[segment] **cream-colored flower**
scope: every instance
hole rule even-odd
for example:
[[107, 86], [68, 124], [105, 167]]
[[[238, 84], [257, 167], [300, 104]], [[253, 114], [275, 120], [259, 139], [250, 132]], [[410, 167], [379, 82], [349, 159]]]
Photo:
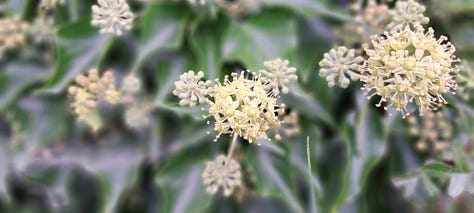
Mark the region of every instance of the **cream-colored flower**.
[[232, 74], [232, 81], [226, 75], [223, 84], [218, 83], [212, 89], [211, 97], [212, 101], [209, 101], [209, 114], [215, 119], [215, 130], [219, 133], [216, 139], [222, 134], [229, 134], [236, 133], [251, 143], [256, 138], [268, 139], [266, 131], [273, 127], [278, 128], [281, 123], [275, 113], [277, 109], [276, 98], [268, 94], [262, 82], [256, 78], [252, 79], [244, 78], [245, 72], [241, 74], [237, 76], [236, 72]]
[[127, 108], [125, 112], [124, 118], [126, 125], [132, 128], [137, 129], [141, 129], [149, 125], [151, 121], [152, 106], [150, 104], [143, 102], [139, 103], [132, 104], [127, 106]]
[[23, 45], [25, 41], [25, 35], [29, 27], [29, 26], [18, 17], [5, 17], [0, 19], [0, 60], [3, 56], [4, 52], [8, 50], [8, 49], [12, 49]]
[[378, 4], [376, 0], [368, 0], [366, 6], [362, 8], [361, 1], [356, 2], [353, 7], [355, 14], [353, 18], [345, 24], [343, 28], [341, 33], [338, 33], [343, 41], [345, 45], [349, 46], [362, 45], [362, 47], [367, 47], [371, 39], [373, 39], [373, 35], [383, 33], [390, 18], [388, 15], [388, 6], [383, 3]]
[[57, 4], [62, 5], [64, 5], [65, 1], [66, 0], [41, 0], [40, 7], [43, 8], [49, 9], [54, 8]]
[[192, 107], [199, 103], [205, 103], [207, 99], [205, 96], [209, 94], [209, 89], [213, 83], [209, 80], [205, 81], [201, 80], [204, 76], [204, 72], [200, 71], [196, 74], [192, 70], [179, 76], [179, 80], [175, 82], [175, 90], [173, 90], [173, 94], [181, 99], [179, 103], [182, 107], [188, 105]]
[[207, 192], [211, 194], [215, 194], [221, 187], [224, 195], [227, 196], [231, 195], [235, 188], [241, 186], [241, 174], [240, 167], [239, 163], [234, 160], [223, 155], [219, 155], [214, 161], [207, 162], [206, 167], [202, 175], [203, 179], [203, 182], [206, 187]]
[[98, 5], [93, 5], [92, 8], [93, 14], [92, 25], [96, 26], [100, 26], [100, 33], [107, 33], [116, 34], [117, 36], [121, 36], [123, 30], [131, 30], [134, 16], [125, 0], [98, 0]]
[[123, 79], [122, 87], [121, 88], [122, 92], [130, 94], [134, 94], [140, 91], [141, 87], [141, 83], [140, 79], [135, 76], [136, 75], [132, 73], [128, 75]]
[[296, 69], [295, 67], [288, 67], [289, 61], [278, 58], [274, 60], [264, 62], [264, 66], [268, 69], [259, 71], [261, 81], [267, 82], [265, 84], [266, 89], [275, 95], [279, 95], [280, 89], [283, 94], [289, 93], [289, 85], [297, 80]]
[[460, 61], [454, 56], [455, 48], [444, 35], [437, 39], [434, 36], [434, 30], [430, 27], [426, 33], [424, 28], [420, 25], [413, 27], [399, 25], [389, 32], [372, 40], [373, 48], [366, 48], [365, 51], [368, 57], [364, 73], [361, 79], [364, 83], [364, 89], [369, 93], [369, 98], [376, 95], [381, 97], [377, 106], [381, 106], [383, 102], [387, 102], [385, 109], [392, 107], [404, 115], [408, 114], [407, 107], [411, 102], [418, 107], [421, 115], [426, 110], [436, 109], [439, 105], [447, 103], [442, 94], [449, 93], [454, 93], [456, 86], [453, 75], [459, 68], [454, 63]]
[[352, 49], [348, 49], [343, 46], [341, 46], [336, 49], [332, 49], [327, 53], [324, 54], [324, 58], [319, 62], [320, 70], [319, 74], [321, 77], [325, 77], [328, 82], [329, 87], [333, 87], [335, 85], [345, 88], [349, 85], [351, 80], [358, 80], [360, 75], [359, 72], [360, 67], [363, 61], [363, 58], [359, 56], [356, 56], [356, 52]]
[[76, 77], [75, 81], [77, 85], [71, 86], [68, 89], [68, 94], [72, 97], [72, 101], [71, 106], [77, 116], [82, 119], [91, 111], [96, 109], [97, 102], [102, 101], [106, 101], [112, 104], [117, 103], [120, 98], [120, 92], [116, 90], [114, 84], [114, 80], [112, 72], [108, 71], [104, 73], [102, 77], [100, 77], [97, 69], [90, 69], [87, 76], [85, 75], [80, 75]]
[[387, 25], [387, 29], [390, 29], [398, 25], [406, 25], [413, 26], [419, 24], [421, 25], [429, 23], [429, 18], [424, 16], [423, 14], [425, 11], [425, 6], [413, 0], [408, 0], [406, 1], [397, 1], [394, 10], [388, 10], [391, 18], [391, 22]]
[[36, 18], [35, 19], [33, 23], [29, 29], [29, 32], [33, 39], [36, 43], [48, 42], [53, 40], [56, 32], [56, 27], [54, 21], [55, 20], [51, 17], [45, 16], [43, 15]]

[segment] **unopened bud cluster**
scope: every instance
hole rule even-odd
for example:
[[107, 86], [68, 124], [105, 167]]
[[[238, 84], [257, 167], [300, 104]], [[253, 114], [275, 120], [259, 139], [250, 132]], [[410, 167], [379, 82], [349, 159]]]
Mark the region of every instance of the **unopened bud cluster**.
[[359, 69], [363, 62], [363, 58], [356, 55], [356, 51], [352, 49], [349, 49], [343, 46], [341, 46], [336, 49], [332, 49], [327, 53], [324, 54], [324, 58], [319, 62], [320, 70], [319, 74], [321, 77], [325, 77], [328, 82], [329, 87], [333, 87], [335, 85], [345, 88], [349, 85], [351, 81], [358, 80], [360, 76]]
[[100, 33], [105, 33], [114, 34], [121, 37], [123, 30], [131, 30], [134, 17], [134, 15], [131, 11], [129, 6], [125, 0], [98, 0], [98, 5], [93, 5], [92, 10], [93, 14], [92, 25], [101, 27]]
[[295, 67], [288, 67], [289, 61], [278, 58], [274, 60], [264, 62], [264, 66], [268, 69], [259, 71], [260, 79], [265, 82], [269, 82], [264, 85], [267, 90], [272, 92], [275, 96], [279, 95], [280, 91], [284, 94], [289, 93], [289, 85], [297, 80], [296, 69]]
[[90, 69], [87, 75], [80, 75], [75, 78], [75, 83], [78, 85], [70, 86], [68, 89], [68, 94], [72, 97], [72, 101], [71, 106], [75, 113], [79, 118], [83, 118], [88, 113], [96, 108], [99, 101], [103, 101], [107, 102], [111, 104], [115, 104], [119, 102], [121, 95], [119, 91], [115, 89], [113, 72], [107, 71], [100, 77], [97, 69]]
[[25, 36], [29, 26], [18, 17], [5, 17], [0, 19], [0, 58], [2, 58], [4, 52], [10, 49], [15, 48], [21, 46], [25, 43]]
[[443, 112], [435, 112], [427, 111], [423, 117], [408, 116], [407, 120], [409, 124], [409, 134], [412, 136], [417, 138], [416, 149], [420, 151], [429, 151], [437, 153], [442, 151], [449, 147], [449, 142], [451, 141], [453, 128]]
[[394, 9], [389, 11], [390, 16], [392, 21], [387, 25], [387, 29], [390, 29], [398, 25], [404, 25], [402, 26], [410, 25], [412, 26], [418, 24], [424, 25], [429, 23], [429, 18], [424, 16], [425, 6], [419, 3], [414, 0], [409, 0], [405, 1], [397, 1]]

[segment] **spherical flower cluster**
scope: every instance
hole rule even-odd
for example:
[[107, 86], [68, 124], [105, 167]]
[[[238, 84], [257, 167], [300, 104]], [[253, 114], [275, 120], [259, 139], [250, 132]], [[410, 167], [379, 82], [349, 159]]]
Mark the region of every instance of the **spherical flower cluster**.
[[289, 61], [278, 58], [274, 60], [264, 62], [264, 66], [268, 69], [259, 71], [261, 81], [262, 80], [268, 82], [263, 86], [274, 95], [278, 95], [280, 91], [285, 94], [289, 92], [289, 88], [288, 85], [293, 82], [297, 81], [296, 68], [294, 67], [288, 67]]
[[364, 47], [369, 43], [370, 39], [372, 39], [374, 35], [381, 33], [385, 30], [386, 26], [390, 19], [388, 15], [388, 6], [384, 3], [379, 4], [374, 0], [368, 0], [366, 7], [363, 8], [361, 4], [362, 1], [358, 1], [353, 7], [356, 14], [353, 19], [345, 24], [342, 33], [338, 33], [342, 36], [342, 39], [346, 45], [351, 46], [358, 44]]
[[454, 94], [456, 88], [456, 84], [452, 75], [458, 68], [454, 63], [460, 61], [454, 56], [455, 48], [444, 35], [437, 39], [435, 38], [433, 29], [429, 28], [426, 34], [424, 28], [420, 24], [412, 28], [408, 26], [403, 27], [399, 25], [389, 32], [372, 40], [373, 49], [368, 48], [364, 49], [368, 57], [362, 78], [361, 79], [364, 83], [363, 89], [367, 91], [369, 98], [375, 95], [382, 96], [377, 106], [380, 106], [384, 102], [388, 103], [385, 109], [392, 107], [401, 112], [404, 116], [409, 114], [406, 107], [412, 102], [418, 107], [421, 115], [423, 115], [423, 111], [435, 109], [440, 105], [447, 103], [442, 95], [449, 92]]
[[251, 143], [256, 138], [268, 139], [266, 132], [271, 127], [279, 127], [281, 123], [276, 114], [277, 107], [276, 103], [278, 99], [268, 94], [262, 82], [256, 78], [252, 79], [248, 79], [244, 77], [245, 71], [239, 75], [233, 72], [231, 81], [226, 75], [223, 84], [218, 83], [212, 89], [209, 112], [215, 121], [215, 129], [218, 133], [216, 140], [222, 134], [229, 134], [236, 133]]
[[416, 146], [417, 150], [422, 151], [427, 151], [440, 152], [446, 149], [449, 145], [450, 140], [452, 139], [452, 135], [453, 127], [446, 118], [445, 114], [442, 112], [433, 112], [429, 111], [425, 113], [425, 116], [421, 117], [409, 116], [407, 120], [409, 124], [409, 134], [417, 138]]
[[205, 5], [206, 4], [206, 0], [188, 0], [189, 3], [193, 5]]
[[71, 86], [67, 89], [69, 94], [72, 98], [71, 106], [75, 113], [79, 119], [83, 119], [90, 111], [95, 109], [98, 101], [105, 101], [111, 104], [115, 104], [119, 102], [120, 98], [120, 92], [115, 89], [114, 82], [114, 78], [112, 72], [108, 71], [104, 73], [102, 77], [100, 77], [97, 69], [90, 69], [87, 76], [83, 75], [76, 76], [75, 82], [78, 84], [75, 86]]
[[151, 117], [150, 117], [152, 109], [152, 108], [151, 104], [145, 103], [132, 103], [132, 104], [128, 106], [125, 112], [124, 119], [127, 126], [136, 129], [141, 129], [149, 125], [151, 121]]
[[209, 80], [205, 81], [200, 80], [204, 77], [204, 73], [200, 70], [197, 74], [193, 71], [190, 71], [179, 76], [179, 81], [175, 81], [175, 89], [173, 92], [173, 94], [181, 99], [179, 103], [182, 107], [188, 105], [192, 107], [199, 103], [205, 103], [207, 99], [204, 97], [210, 93], [209, 89], [213, 83]]
[[465, 100], [469, 100], [473, 98], [474, 96], [474, 66], [471, 62], [463, 61], [461, 67], [460, 71], [457, 76], [458, 87], [457, 90], [457, 95]]
[[25, 40], [25, 35], [28, 29], [28, 25], [19, 18], [17, 17], [7, 17], [3, 18], [0, 18], [0, 59], [6, 50], [10, 49], [15, 48], [24, 44]]
[[41, 0], [40, 7], [43, 8], [49, 9], [53, 8], [58, 4], [63, 5], [65, 2], [65, 0]]
[[125, 0], [98, 0], [99, 6], [95, 5], [92, 6], [93, 16], [92, 25], [101, 27], [100, 33], [108, 33], [115, 34], [118, 36], [122, 35], [122, 30], [130, 30], [132, 27], [132, 23], [134, 18], [134, 14], [130, 10], [129, 6]]
[[360, 75], [359, 72], [360, 66], [363, 62], [363, 58], [359, 56], [356, 56], [356, 52], [352, 49], [348, 49], [343, 46], [341, 46], [336, 49], [331, 49], [329, 52], [324, 54], [324, 58], [319, 62], [320, 70], [319, 74], [321, 77], [325, 77], [328, 82], [329, 87], [333, 87], [335, 85], [345, 88], [349, 85], [351, 80], [358, 80]]
[[123, 79], [122, 87], [121, 88], [122, 92], [132, 94], [139, 92], [141, 88], [141, 82], [139, 78], [137, 78], [133, 73], [128, 75]]
[[409, 0], [407, 1], [397, 1], [394, 9], [389, 11], [391, 18], [391, 22], [387, 25], [387, 29], [390, 29], [398, 25], [410, 25], [412, 26], [418, 24], [426, 24], [429, 22], [429, 18], [424, 16], [423, 14], [425, 10], [425, 6], [413, 0]]
[[33, 23], [29, 29], [29, 32], [33, 39], [36, 43], [48, 42], [53, 40], [56, 32], [56, 28], [53, 17], [48, 17], [43, 15], [36, 18], [35, 19]]
[[214, 161], [207, 162], [207, 164], [203, 174], [202, 175], [203, 181], [206, 186], [206, 191], [211, 194], [215, 194], [221, 187], [224, 195], [227, 196], [231, 195], [235, 188], [241, 186], [241, 174], [240, 167], [239, 163], [234, 160], [223, 155], [219, 155]]

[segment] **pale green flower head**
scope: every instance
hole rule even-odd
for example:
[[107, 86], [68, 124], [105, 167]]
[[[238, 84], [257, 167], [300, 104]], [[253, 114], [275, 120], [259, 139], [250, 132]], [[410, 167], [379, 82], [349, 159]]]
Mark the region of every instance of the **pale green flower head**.
[[336, 85], [340, 87], [345, 88], [350, 84], [351, 80], [358, 80], [360, 75], [359, 72], [360, 66], [363, 61], [362, 57], [356, 55], [355, 49], [349, 49], [343, 46], [341, 46], [336, 49], [332, 49], [327, 53], [324, 54], [324, 58], [319, 62], [320, 70], [319, 74], [321, 77], [325, 77], [328, 82], [329, 87], [332, 87]]
[[218, 192], [221, 187], [223, 192], [224, 196], [229, 196], [233, 193], [234, 189], [240, 186], [242, 182], [241, 179], [241, 174], [240, 167], [239, 163], [234, 160], [223, 155], [219, 155], [214, 161], [207, 162], [206, 167], [203, 174], [202, 173], [203, 182], [206, 187], [206, 191], [211, 194], [214, 194]]
[[285, 94], [289, 92], [289, 85], [297, 80], [296, 69], [295, 67], [288, 67], [289, 61], [278, 58], [274, 60], [264, 62], [264, 66], [268, 69], [259, 71], [260, 77], [261, 80], [268, 83], [264, 85], [266, 89], [276, 95], [278, 95], [280, 91]]
[[131, 30], [134, 17], [134, 14], [130, 10], [129, 6], [125, 0], [98, 0], [98, 5], [93, 5], [92, 10], [93, 14], [92, 25], [101, 27], [100, 33], [107, 33], [114, 34], [121, 37], [123, 30]]
[[465, 100], [469, 100], [473, 98], [474, 98], [474, 66], [472, 62], [464, 61], [463, 61], [459, 72], [457, 75], [457, 82], [458, 84], [457, 95]]
[[48, 9], [53, 8], [58, 4], [63, 5], [64, 5], [65, 1], [66, 0], [41, 0], [40, 6]]
[[53, 40], [57, 29], [55, 25], [54, 20], [52, 17], [42, 16], [36, 17], [32, 25], [30, 26], [29, 31], [30, 35], [32, 36], [34, 41], [37, 43], [48, 42]]
[[181, 99], [179, 103], [182, 107], [187, 105], [192, 107], [199, 103], [205, 103], [207, 99], [205, 96], [209, 94], [209, 89], [212, 85], [212, 82], [209, 80], [205, 81], [201, 80], [204, 76], [204, 72], [200, 71], [196, 73], [192, 70], [187, 72], [180, 75], [179, 80], [175, 82], [175, 90], [173, 90], [173, 94]]
[[391, 22], [387, 25], [387, 29], [390, 29], [398, 25], [411, 25], [411, 26], [419, 24], [422, 25], [429, 23], [429, 18], [424, 16], [423, 14], [426, 10], [425, 6], [413, 0], [409, 0], [405, 1], [397, 1], [394, 9], [388, 11], [391, 17]]

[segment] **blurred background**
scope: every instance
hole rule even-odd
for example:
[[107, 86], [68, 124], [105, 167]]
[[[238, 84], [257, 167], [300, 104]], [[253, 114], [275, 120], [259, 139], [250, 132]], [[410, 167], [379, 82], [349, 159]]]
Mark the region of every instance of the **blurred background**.
[[[425, 16], [430, 18], [429, 26], [434, 27], [436, 36], [447, 35], [457, 50], [456, 54], [462, 61], [458, 95], [446, 97], [450, 104], [423, 117], [415, 116], [403, 120], [399, 114], [375, 107], [376, 99], [367, 100], [359, 82], [352, 82], [348, 88], [330, 87], [325, 79], [319, 76], [318, 63], [329, 49], [341, 45], [357, 49], [363, 41], [357, 39], [371, 30], [349, 31], [356, 17], [366, 12], [367, 1], [333, 0], [231, 0], [178, 1], [126, 0], [135, 16], [132, 29], [119, 36], [99, 33], [99, 28], [91, 25], [93, 0], [2, 0], [0, 4], [0, 148], [0, 212], [336, 212], [473, 212], [474, 171], [474, 0], [442, 0], [418, 1], [426, 7]], [[281, 131], [282, 141], [259, 141], [260, 146], [240, 140], [234, 155], [242, 170], [242, 186], [229, 197], [207, 194], [202, 179], [205, 163], [226, 152], [231, 138], [223, 136], [213, 143], [216, 133], [206, 122], [200, 109], [178, 106], [179, 99], [172, 94], [174, 83], [183, 72], [202, 70], [210, 80], [247, 69], [256, 71], [264, 68], [263, 61], [277, 58], [288, 59], [291, 66], [297, 68], [298, 82], [281, 99], [287, 106], [288, 125]], [[66, 90], [77, 75], [84, 74], [93, 67], [102, 72], [112, 71], [118, 88], [126, 75], [132, 72], [141, 80], [141, 91], [133, 97], [132, 103], [141, 103], [139, 107], [129, 103], [115, 105], [99, 104], [100, 128], [94, 129], [77, 119], [70, 106], [71, 97]], [[21, 37], [13, 44], [8, 42], [13, 30]], [[377, 1], [392, 9], [397, 1]], [[144, 121], [145, 125], [133, 125], [130, 119]], [[312, 170], [308, 170], [307, 147]]]

